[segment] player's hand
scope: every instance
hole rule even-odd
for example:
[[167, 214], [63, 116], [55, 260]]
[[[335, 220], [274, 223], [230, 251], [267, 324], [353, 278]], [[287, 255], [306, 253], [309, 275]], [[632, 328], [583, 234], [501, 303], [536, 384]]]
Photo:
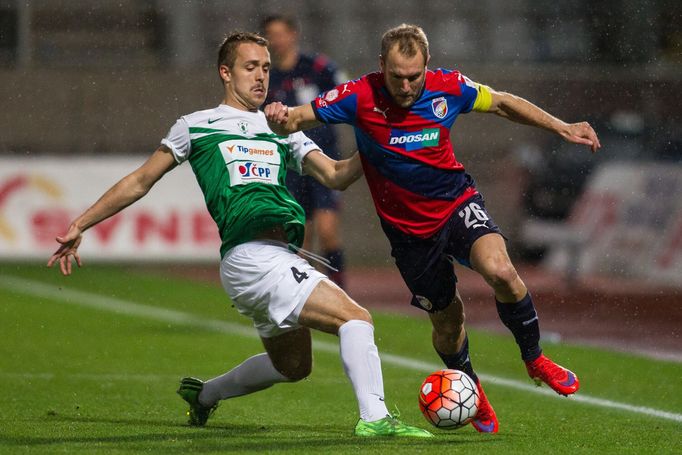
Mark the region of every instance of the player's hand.
[[289, 108], [281, 102], [273, 102], [264, 107], [264, 112], [270, 129], [275, 133], [281, 135], [288, 135], [285, 126], [289, 118]]
[[48, 261], [47, 266], [51, 268], [53, 264], [58, 261], [60, 266], [61, 273], [66, 276], [71, 275], [72, 267], [71, 258], [72, 256], [79, 268], [82, 264], [79, 254], [77, 250], [82, 240], [82, 230], [75, 225], [73, 223], [65, 235], [56, 237], [56, 241], [60, 243], [60, 247], [53, 254]]
[[578, 122], [580, 123], [567, 124], [565, 128], [560, 133], [563, 138], [570, 142], [580, 144], [589, 145], [594, 154], [601, 146], [597, 134], [588, 122]]
[[266, 117], [269, 123], [286, 124], [288, 118], [289, 110], [287, 106], [280, 102], [274, 102], [265, 106], [264, 111]]

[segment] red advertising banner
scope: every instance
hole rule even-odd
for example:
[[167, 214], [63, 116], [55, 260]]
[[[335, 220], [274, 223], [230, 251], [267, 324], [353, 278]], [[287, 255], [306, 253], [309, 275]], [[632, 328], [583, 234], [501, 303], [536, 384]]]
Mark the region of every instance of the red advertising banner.
[[[0, 259], [46, 259], [58, 245], [54, 239], [57, 234], [64, 233], [70, 221], [95, 201], [106, 190], [141, 164], [146, 157], [129, 157], [125, 158], [33, 159], [0, 159]], [[203, 197], [189, 165], [181, 165], [161, 179], [144, 198], [113, 217], [86, 231], [80, 250], [84, 258], [93, 259], [149, 261], [168, 260], [196, 260], [201, 261], [218, 259], [220, 242], [216, 226], [205, 207]]]

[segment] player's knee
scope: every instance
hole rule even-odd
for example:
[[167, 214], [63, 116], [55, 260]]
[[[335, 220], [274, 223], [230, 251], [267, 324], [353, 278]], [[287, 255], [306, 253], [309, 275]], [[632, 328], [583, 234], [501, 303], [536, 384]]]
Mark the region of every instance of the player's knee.
[[356, 302], [342, 290], [337, 287], [339, 290], [340, 301], [338, 303], [338, 307], [340, 311], [337, 316], [340, 320], [340, 325], [351, 320], [358, 320], [366, 322], [373, 325], [372, 317], [369, 311]]
[[366, 322], [373, 325], [372, 317], [369, 311], [363, 307], [357, 305], [354, 309], [351, 316], [347, 320], [358, 320]]
[[485, 277], [487, 282], [491, 284], [495, 288], [511, 288], [513, 284], [518, 278], [517, 272], [513, 265], [508, 261], [500, 261], [495, 263], [487, 269]]

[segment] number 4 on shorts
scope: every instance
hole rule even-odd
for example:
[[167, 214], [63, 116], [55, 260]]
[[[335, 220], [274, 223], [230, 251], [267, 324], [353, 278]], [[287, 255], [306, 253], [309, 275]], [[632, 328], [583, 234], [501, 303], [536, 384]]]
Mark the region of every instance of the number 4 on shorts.
[[293, 274], [294, 278], [297, 282], [297, 283], [301, 283], [304, 279], [310, 278], [309, 277], [306, 272], [301, 272], [295, 267], [291, 267], [291, 270]]

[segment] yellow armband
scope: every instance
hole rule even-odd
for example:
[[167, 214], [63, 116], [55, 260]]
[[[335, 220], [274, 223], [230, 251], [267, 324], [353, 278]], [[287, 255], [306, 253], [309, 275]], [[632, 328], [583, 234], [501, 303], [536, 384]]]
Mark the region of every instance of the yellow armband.
[[477, 91], [477, 96], [472, 109], [473, 111], [482, 112], [488, 112], [492, 103], [492, 99], [491, 90], [488, 86], [481, 84], [475, 83]]

